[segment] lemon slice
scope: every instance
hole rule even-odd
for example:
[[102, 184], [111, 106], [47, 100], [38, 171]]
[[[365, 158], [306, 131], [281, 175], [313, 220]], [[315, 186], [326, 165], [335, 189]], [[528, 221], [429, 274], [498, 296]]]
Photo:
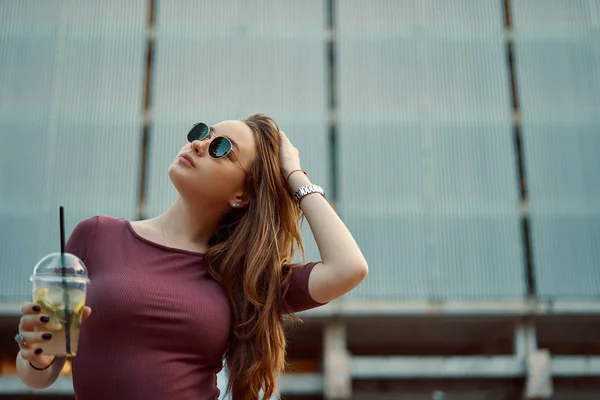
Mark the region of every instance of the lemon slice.
[[79, 314], [83, 310], [85, 303], [85, 292], [75, 289], [71, 289], [68, 291], [69, 299], [69, 304], [71, 309], [75, 314]]
[[[35, 301], [48, 312], [58, 315], [64, 312], [65, 308], [64, 297], [64, 291], [59, 285], [47, 288], [42, 288], [35, 292]], [[67, 294], [70, 311], [77, 314], [81, 312], [85, 304], [85, 292], [75, 289], [69, 289]]]
[[36, 293], [35, 299], [38, 304], [43, 308], [44, 312], [53, 314], [56, 313], [62, 309], [64, 310], [64, 303], [62, 300], [62, 289], [57, 287], [52, 287], [46, 288], [39, 289]]
[[34, 302], [38, 303], [44, 299], [46, 298], [48, 289], [46, 288], [39, 288], [41, 289], [36, 290], [34, 297]]
[[44, 330], [53, 331], [59, 331], [64, 329], [62, 322], [59, 319], [54, 316], [50, 316], [50, 320], [48, 323], [44, 324], [43, 328]]
[[45, 300], [53, 311], [64, 310], [64, 292], [62, 288], [58, 286], [53, 286], [48, 288], [47, 293]]

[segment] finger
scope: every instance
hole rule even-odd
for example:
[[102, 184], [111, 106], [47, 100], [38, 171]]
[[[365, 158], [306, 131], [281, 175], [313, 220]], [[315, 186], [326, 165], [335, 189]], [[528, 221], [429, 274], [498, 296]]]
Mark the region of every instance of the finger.
[[35, 327], [42, 326], [49, 322], [49, 316], [42, 314], [35, 314], [33, 315], [26, 315], [22, 316], [20, 321], [19, 328], [20, 332], [30, 331], [34, 331]]
[[21, 308], [22, 315], [23, 314], [35, 314], [40, 312], [41, 311], [41, 307], [37, 304], [30, 302], [26, 303], [24, 303]]
[[30, 362], [38, 367], [42, 367], [48, 365], [54, 357], [42, 354], [42, 349], [39, 347], [35, 347], [30, 349], [25, 350], [21, 350], [20, 354], [23, 359]]
[[23, 350], [27, 350], [40, 347], [36, 345], [39, 343], [44, 343], [50, 341], [53, 337], [52, 333], [48, 332], [21, 332], [21, 335], [24, 339], [27, 344], [24, 346], [19, 343], [19, 347]]
[[86, 306], [85, 306], [83, 310], [82, 319], [83, 320], [87, 319], [91, 314], [92, 311], [90, 307]]
[[27, 361], [31, 361], [38, 360], [39, 358], [39, 356], [35, 354], [35, 350], [37, 350], [32, 348], [28, 349], [24, 349], [22, 347], [20, 353], [22, 358]]

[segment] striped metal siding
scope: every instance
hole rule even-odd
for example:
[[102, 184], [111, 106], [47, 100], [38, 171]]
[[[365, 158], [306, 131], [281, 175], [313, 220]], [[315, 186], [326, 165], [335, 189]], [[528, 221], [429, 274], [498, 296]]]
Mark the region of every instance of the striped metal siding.
[[542, 2], [530, 1], [521, 1], [514, 4], [516, 64], [520, 99], [524, 122], [577, 124], [598, 122], [600, 115], [600, 1]]
[[518, 75], [522, 113], [526, 172], [531, 212], [532, 242], [537, 294], [543, 298], [576, 298], [600, 296], [600, 166], [600, 28], [600, 1], [529, 1], [513, 2], [516, 39], [516, 66]]
[[58, 206], [65, 205], [67, 235], [77, 222], [91, 215], [106, 214], [130, 218], [136, 217], [138, 184], [145, 45], [146, 1], [138, 0], [126, 4], [116, 1], [91, 2], [67, 1], [8, 1], [0, 4], [0, 135], [8, 145], [0, 149], [2, 167], [0, 185], [2, 191], [0, 217], [6, 221], [2, 234], [15, 238], [10, 245], [4, 240], [0, 252], [0, 279], [4, 296], [19, 298], [30, 290], [29, 281], [23, 282], [23, 271], [15, 270], [15, 259], [29, 273], [34, 264], [47, 252], [59, 250], [58, 227]]
[[382, 1], [345, 1], [338, 3], [338, 26], [339, 104], [340, 212], [362, 248], [371, 268], [369, 278], [347, 297], [359, 299], [440, 298], [522, 298], [525, 292], [523, 259], [518, 217], [518, 187], [514, 146], [512, 142], [510, 88], [506, 66], [502, 7], [495, 1], [404, 2]]
[[[56, 25], [59, 18], [59, 10], [56, 2], [6, 1], [0, 3], [0, 137], [3, 143], [0, 147], [0, 213], [25, 214], [41, 209], [43, 202], [43, 187], [40, 183], [42, 174], [45, 169], [47, 154], [44, 150], [47, 146], [47, 137], [46, 133], [49, 120], [49, 110], [48, 101], [51, 97], [54, 71], [54, 48], [56, 40]], [[18, 161], [26, 154], [35, 151], [35, 163]]]
[[38, 213], [30, 212], [28, 216], [20, 215], [16, 216], [4, 213], [0, 214], [0, 302], [20, 303], [31, 299], [32, 284], [29, 279], [37, 262], [48, 253], [60, 251], [60, 242], [58, 209], [54, 216], [47, 213]]
[[[156, 48], [152, 94], [152, 126], [149, 161], [149, 175], [147, 205], [148, 216], [157, 215], [169, 206], [177, 194], [169, 180], [167, 170], [179, 150], [186, 142], [185, 136], [194, 122], [203, 121], [210, 125], [226, 119], [236, 119], [258, 111], [272, 116], [300, 151], [304, 168], [314, 182], [329, 190], [328, 146], [326, 121], [325, 24], [324, 7], [321, 1], [298, 2], [273, 0], [260, 2], [260, 8], [240, 0], [207, 4], [200, 1], [158, 2], [156, 29]], [[318, 257], [316, 248], [306, 229], [307, 259]]]

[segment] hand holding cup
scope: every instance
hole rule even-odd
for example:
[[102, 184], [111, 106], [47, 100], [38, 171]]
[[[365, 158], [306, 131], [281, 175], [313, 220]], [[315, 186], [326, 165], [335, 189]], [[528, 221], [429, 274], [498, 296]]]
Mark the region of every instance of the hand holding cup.
[[[41, 346], [50, 342], [54, 335], [45, 327], [51, 322], [50, 317], [43, 312], [39, 304], [29, 302], [22, 305], [21, 309], [22, 315], [19, 325], [19, 332], [15, 338], [19, 345], [21, 357], [29, 362], [34, 366], [38, 368], [43, 368], [50, 364], [55, 357], [43, 354], [43, 350]], [[90, 316], [92, 308], [85, 306], [82, 311], [82, 321]]]

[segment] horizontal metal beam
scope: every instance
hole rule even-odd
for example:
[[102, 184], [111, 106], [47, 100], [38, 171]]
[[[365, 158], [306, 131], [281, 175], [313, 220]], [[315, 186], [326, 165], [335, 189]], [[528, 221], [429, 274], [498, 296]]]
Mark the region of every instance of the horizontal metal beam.
[[10, 303], [4, 303], [0, 302], [0, 316], [9, 317], [16, 317], [21, 316], [21, 304], [15, 303], [16, 302]]
[[[358, 379], [372, 378], [389, 379], [416, 378], [444, 378], [487, 377], [491, 378], [518, 377], [525, 375], [525, 365], [522, 358], [512, 356], [474, 357], [431, 357], [427, 356], [419, 357], [387, 356], [376, 357], [366, 356], [354, 356], [350, 361], [352, 377]], [[600, 377], [600, 356], [551, 356], [552, 363], [551, 372], [553, 377]]]
[[[437, 316], [511, 316], [534, 315], [600, 315], [600, 299], [580, 300], [563, 300], [557, 299], [550, 301], [522, 300], [482, 300], [466, 301], [450, 300], [446, 301], [422, 300], [409, 300], [387, 301], [375, 300], [371, 301], [361, 300], [351, 300], [342, 298], [320, 307], [299, 313], [298, 316], [305, 318], [324, 318], [336, 316], [348, 317], [379, 316]], [[21, 303], [12, 303], [0, 303], [0, 316], [9, 317], [19, 317]]]
[[314, 394], [319, 395], [323, 393], [323, 378], [321, 374], [317, 373], [288, 373], [281, 376], [278, 382], [279, 391], [284, 395], [301, 394], [305, 395]]
[[[68, 377], [60, 377], [53, 385], [48, 388], [41, 390], [32, 389], [27, 386], [16, 376], [0, 376], [0, 395], [21, 395], [25, 394], [48, 395], [71, 395], [74, 393], [73, 388], [72, 378]], [[323, 379], [321, 374], [315, 373], [301, 374], [285, 374], [281, 376], [278, 383], [280, 392], [285, 395], [290, 395], [297, 394], [306, 395], [315, 394], [319, 395], [323, 393]]]
[[367, 356], [355, 356], [350, 360], [352, 377], [358, 379], [364, 379], [385, 378], [389, 379], [408, 378], [454, 378], [477, 377], [496, 378], [525, 376], [525, 365], [522, 359], [512, 356], [475, 357], [429, 357], [381, 356], [377, 357]]
[[322, 307], [300, 313], [300, 317], [319, 317], [338, 316], [351, 318], [376, 316], [387, 317], [418, 316], [531, 316], [558, 315], [600, 315], [600, 299], [580, 300], [565, 300], [555, 299], [551, 301], [529, 300], [525, 299], [519, 300], [471, 300], [467, 301], [453, 300], [392, 300], [388, 301], [378, 300], [354, 300], [342, 298]]
[[600, 377], [600, 356], [552, 356], [552, 375], [556, 377]]
[[[500, 378], [525, 376], [525, 364], [520, 358], [509, 356], [479, 357], [404, 357], [400, 356], [382, 357], [356, 356], [351, 358], [350, 363], [351, 372], [354, 379], [397, 379], [428, 378]], [[600, 357], [554, 356], [552, 360], [552, 376], [557, 377], [600, 377]], [[32, 389], [23, 384], [17, 376], [1, 376], [0, 381], [0, 394], [21, 395], [26, 394], [49, 395], [73, 395], [72, 379], [68, 377], [60, 377], [51, 387], [41, 390]], [[279, 389], [282, 394], [290, 395], [294, 394], [305, 395], [314, 394], [319, 395], [323, 393], [323, 376], [318, 373], [304, 373], [302, 374], [284, 374], [279, 381]]]
[[549, 302], [545, 302], [543, 301], [539, 303], [539, 310], [538, 314], [545, 315], [552, 315], [556, 314], [561, 315], [600, 315], [600, 297], [596, 300], [563, 300], [559, 299]]
[[73, 388], [72, 379], [69, 377], [60, 377], [53, 385], [48, 388], [40, 390], [30, 388], [23, 383], [18, 376], [0, 376], [0, 394], [5, 395], [5, 394], [16, 395], [28, 394], [45, 395], [73, 395]]
[[470, 301], [430, 301], [426, 300], [418, 301], [361, 301], [347, 300], [339, 303], [339, 311], [340, 315], [349, 316], [388, 316], [443, 315], [453, 316], [474, 315], [513, 316], [518, 316], [530, 314], [534, 308], [530, 302], [524, 300], [504, 301], [492, 300]]

